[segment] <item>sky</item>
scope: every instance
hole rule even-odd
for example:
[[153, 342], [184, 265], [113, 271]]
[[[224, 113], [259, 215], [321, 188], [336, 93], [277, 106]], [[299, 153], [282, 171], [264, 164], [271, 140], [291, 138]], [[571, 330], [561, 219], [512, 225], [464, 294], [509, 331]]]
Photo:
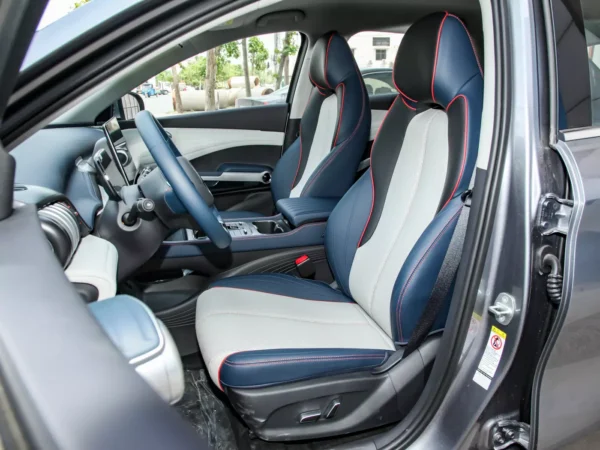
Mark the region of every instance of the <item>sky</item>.
[[49, 0], [48, 4], [38, 26], [38, 29], [44, 28], [46, 26], [59, 19], [69, 13], [72, 9], [75, 1], [73, 0]]

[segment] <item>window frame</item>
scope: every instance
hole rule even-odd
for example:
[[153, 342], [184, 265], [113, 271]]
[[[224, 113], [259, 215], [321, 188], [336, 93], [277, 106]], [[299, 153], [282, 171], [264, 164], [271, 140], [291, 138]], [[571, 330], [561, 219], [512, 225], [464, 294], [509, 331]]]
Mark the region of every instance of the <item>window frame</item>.
[[[372, 39], [372, 46], [375, 47], [385, 47], [389, 48], [391, 45], [391, 38], [388, 36], [373, 36]], [[387, 40], [387, 42], [382, 44], [383, 43], [376, 43], [377, 40]]]
[[[387, 61], [387, 49], [375, 49], [375, 61]], [[381, 52], [383, 52], [383, 58], [378, 58], [378, 54]]]

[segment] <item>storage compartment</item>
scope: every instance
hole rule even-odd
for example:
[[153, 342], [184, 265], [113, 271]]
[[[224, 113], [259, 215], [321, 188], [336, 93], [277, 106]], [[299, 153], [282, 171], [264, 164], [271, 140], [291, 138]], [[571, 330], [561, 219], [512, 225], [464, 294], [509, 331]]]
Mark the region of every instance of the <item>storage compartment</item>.
[[289, 227], [282, 221], [278, 221], [267, 220], [263, 221], [256, 221], [251, 223], [255, 226], [259, 233], [264, 234], [275, 234], [284, 233], [289, 231]]

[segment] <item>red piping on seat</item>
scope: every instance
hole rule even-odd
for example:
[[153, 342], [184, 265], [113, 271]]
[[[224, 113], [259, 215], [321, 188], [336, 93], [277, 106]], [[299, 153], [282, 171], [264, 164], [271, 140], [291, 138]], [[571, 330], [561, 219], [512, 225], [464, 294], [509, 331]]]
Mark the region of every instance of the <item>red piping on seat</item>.
[[445, 15], [441, 21], [439, 26], [437, 39], [435, 52], [434, 57], [434, 62], [432, 74], [431, 85], [431, 90], [432, 100], [435, 102], [434, 84], [438, 57], [441, 34], [445, 20], [450, 15], [446, 11]]
[[324, 65], [324, 77], [328, 87], [331, 89], [331, 87], [329, 83], [327, 75], [328, 55], [329, 50], [332, 39], [334, 35], [333, 33], [332, 33], [328, 41], [328, 42], [326, 50], [326, 55]]
[[327, 88], [323, 87], [316, 83], [312, 77], [309, 70], [309, 78], [313, 85], [320, 89], [325, 90], [327, 90]]
[[221, 362], [219, 366], [217, 374], [218, 384], [219, 389], [224, 392], [224, 390], [221, 381], [221, 370], [224, 363], [226, 359], [232, 355], [234, 353], [227, 355]]
[[455, 100], [460, 97], [464, 100], [465, 104], [465, 119], [464, 134], [463, 138], [464, 142], [463, 147], [463, 154], [460, 172], [455, 185], [449, 197], [442, 207], [442, 209], [448, 204], [455, 194], [462, 179], [466, 162], [468, 141], [468, 99], [463, 94], [459, 94], [451, 100], [446, 109], [448, 110]]
[[416, 107], [413, 107], [408, 104], [405, 100], [403, 96], [402, 98], [402, 101], [406, 107], [414, 111], [416, 111]]

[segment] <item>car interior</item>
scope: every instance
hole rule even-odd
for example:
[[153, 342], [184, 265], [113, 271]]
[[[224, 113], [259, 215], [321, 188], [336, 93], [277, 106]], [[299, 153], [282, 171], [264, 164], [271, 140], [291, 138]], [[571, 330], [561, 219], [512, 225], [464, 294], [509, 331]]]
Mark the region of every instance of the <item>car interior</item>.
[[[406, 418], [422, 393], [440, 346], [440, 338], [448, 320], [455, 274], [444, 272], [448, 258], [456, 258], [453, 238], [468, 205], [477, 167], [489, 154], [481, 134], [493, 89], [484, 88], [484, 25], [478, 1], [345, 0], [299, 1], [265, 1], [236, 11], [118, 73], [10, 152], [16, 160], [15, 201], [37, 207], [41, 228], [67, 276], [109, 338], [146, 382], [217, 448], [255, 448], [303, 448], [303, 441], [319, 442], [325, 447], [389, 429]], [[218, 45], [261, 34], [298, 31], [301, 42], [286, 102], [156, 117], [142, 106], [134, 119], [124, 118], [122, 97], [160, 71]], [[368, 90], [347, 39], [355, 33], [376, 30], [403, 33], [391, 72], [395, 92]], [[427, 303], [445, 275], [446, 292], [433, 314]]]

